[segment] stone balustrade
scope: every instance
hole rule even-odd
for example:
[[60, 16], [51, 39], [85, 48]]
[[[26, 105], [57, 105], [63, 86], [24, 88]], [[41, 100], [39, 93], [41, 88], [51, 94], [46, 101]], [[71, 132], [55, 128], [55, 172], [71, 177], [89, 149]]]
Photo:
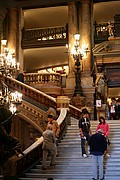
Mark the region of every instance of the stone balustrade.
[[[3, 178], [7, 179], [10, 179], [15, 178], [19, 175], [26, 169], [32, 165], [33, 163], [37, 162], [37, 161], [42, 159], [42, 148], [43, 138], [42, 135], [39, 139], [23, 152], [25, 156], [19, 155], [19, 157], [14, 156], [12, 157], [4, 164], [3, 173], [6, 176]], [[60, 129], [59, 142], [62, 139], [66, 131], [67, 126], [69, 123], [70, 122], [69, 119], [67, 108], [61, 108], [60, 113], [60, 114], [57, 120], [60, 127]], [[9, 168], [10, 167], [12, 168]]]
[[62, 85], [62, 78], [61, 74], [57, 73], [26, 73], [25, 78], [25, 82], [30, 85], [31, 84], [39, 84], [40, 86], [40, 83], [43, 87], [44, 84], [46, 87], [46, 82], [48, 87], [49, 85], [49, 84], [53, 86], [57, 86], [61, 87]]
[[14, 90], [16, 90], [22, 93], [23, 94], [23, 98], [25, 97], [39, 104], [41, 104], [41, 106], [44, 106], [50, 108], [48, 107], [52, 107], [56, 109], [56, 99], [46, 94], [45, 93], [38, 90], [32, 87], [27, 85], [27, 84], [20, 82], [13, 78], [4, 76], [4, 80], [7, 85], [8, 85], [9, 89]]
[[[16, 79], [9, 77], [4, 76], [4, 80], [6, 84], [7, 84], [10, 89], [19, 91], [20, 92], [25, 96], [30, 99], [33, 100], [33, 101], [38, 103], [49, 108], [50, 107], [52, 107], [56, 109], [57, 107], [56, 98], [54, 98], [32, 87], [28, 86], [28, 85], [18, 81]], [[69, 104], [69, 108], [71, 117], [73, 117], [79, 119], [79, 118], [81, 114], [81, 110], [79, 108], [72, 106], [74, 105]]]

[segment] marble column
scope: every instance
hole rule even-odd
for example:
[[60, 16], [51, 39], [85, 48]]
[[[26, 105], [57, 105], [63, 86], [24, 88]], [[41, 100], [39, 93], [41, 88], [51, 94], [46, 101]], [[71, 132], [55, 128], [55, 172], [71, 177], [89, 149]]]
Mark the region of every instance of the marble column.
[[86, 106], [94, 108], [94, 94], [95, 90], [93, 86], [92, 87], [93, 81], [93, 79], [91, 75], [92, 63], [92, 52], [93, 36], [92, 32], [93, 22], [92, 23], [93, 15], [93, 5], [92, 0], [82, 0], [80, 5], [79, 8], [79, 31], [81, 36], [80, 37], [80, 46], [83, 51], [85, 49], [83, 48], [88, 48], [88, 51], [85, 55], [85, 52], [83, 58], [82, 56], [81, 65], [81, 84], [83, 92], [84, 97], [85, 95], [86, 101]]
[[10, 50], [12, 49], [13, 51], [14, 49], [16, 54], [17, 52], [16, 53], [17, 36], [16, 38], [17, 34], [17, 8], [10, 8], [8, 11], [8, 37], [7, 41], [8, 41], [7, 45]]
[[91, 11], [92, 5], [91, 0], [82, 0], [81, 3], [79, 14], [80, 16], [80, 33], [81, 37], [80, 41], [80, 45], [83, 50], [87, 47], [89, 51], [82, 59], [82, 68], [83, 72], [86, 71], [90, 72], [91, 70], [91, 59], [92, 61], [91, 52], [92, 36], [91, 19], [91, 14], [92, 16]]
[[18, 10], [18, 23], [19, 21], [18, 26], [18, 55], [17, 59], [18, 57], [18, 61], [20, 64], [20, 68], [19, 72], [22, 72], [23, 74], [24, 68], [24, 63], [23, 58], [24, 60], [23, 54], [23, 50], [21, 46], [22, 34], [22, 30], [24, 26], [24, 16], [23, 11], [20, 7]]
[[77, 33], [78, 33], [78, 25], [77, 14], [77, 10], [76, 3], [72, 2], [70, 4], [69, 2], [68, 9], [68, 36], [69, 52], [68, 56], [69, 60], [68, 58], [69, 62], [69, 74], [74, 74], [75, 64], [74, 60], [72, 56], [71, 52], [74, 46], [74, 40], [75, 42], [74, 38], [74, 34]]
[[66, 82], [67, 90], [67, 94], [72, 94], [74, 93], [75, 81], [75, 63], [71, 53], [72, 50], [74, 45], [74, 36], [72, 36], [76, 33], [78, 33], [78, 25], [77, 14], [77, 10], [76, 3], [74, 2], [70, 2], [68, 5], [68, 58], [69, 68], [69, 72]]
[[4, 8], [0, 8], [0, 54], [1, 52], [1, 42], [2, 32], [3, 34], [2, 30], [3, 32], [3, 21], [6, 15], [7, 11], [8, 10]]
[[8, 10], [8, 17], [9, 21], [8, 26], [8, 48], [11, 49], [15, 50], [15, 54], [16, 62], [19, 63], [20, 63], [20, 70], [18, 70], [17, 69], [16, 76], [19, 72], [20, 71], [22, 72], [23, 70], [23, 59], [21, 45], [21, 30], [22, 26], [21, 17], [22, 16], [21, 13], [21, 9], [19, 8], [12, 8]]

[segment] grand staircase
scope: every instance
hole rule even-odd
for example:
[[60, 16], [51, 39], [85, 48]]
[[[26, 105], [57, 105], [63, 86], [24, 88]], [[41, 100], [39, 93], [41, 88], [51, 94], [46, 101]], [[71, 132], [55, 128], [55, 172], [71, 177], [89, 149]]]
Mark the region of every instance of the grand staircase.
[[[92, 171], [93, 173], [92, 166], [92, 157], [90, 154], [87, 158], [83, 158], [81, 154], [80, 139], [78, 127], [78, 120], [71, 118], [71, 123], [68, 127], [66, 134], [64, 138], [58, 146], [58, 155], [56, 158], [56, 166], [52, 167], [49, 166], [50, 160], [48, 156], [48, 162], [47, 160], [48, 165], [48, 169], [46, 170], [42, 170], [41, 167], [41, 162], [35, 165], [29, 170], [24, 174], [24, 178], [23, 176], [18, 179], [20, 180], [45, 180], [48, 178], [54, 178], [54, 180], [68, 180], [66, 179], [73, 180], [77, 180], [75, 179], [84, 180], [88, 180], [92, 179]], [[106, 156], [104, 159], [104, 168], [105, 180], [120, 180], [120, 121], [118, 120], [112, 120], [108, 121], [110, 128], [110, 132], [109, 136], [111, 143], [109, 150], [111, 157], [107, 158]], [[93, 134], [95, 131], [95, 129], [98, 123], [98, 121], [91, 121], [91, 127]]]

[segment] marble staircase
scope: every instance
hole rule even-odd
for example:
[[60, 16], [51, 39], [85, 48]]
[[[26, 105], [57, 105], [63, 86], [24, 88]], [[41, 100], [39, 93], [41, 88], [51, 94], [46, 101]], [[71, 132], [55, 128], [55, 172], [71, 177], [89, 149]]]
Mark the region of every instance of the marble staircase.
[[[48, 169], [46, 170], [42, 170], [41, 167], [41, 162], [40, 162], [33, 167], [24, 174], [24, 177], [20, 177], [19, 180], [48, 180], [46, 179], [50, 177], [56, 180], [78, 180], [76, 179], [83, 180], [91, 180], [92, 178], [92, 171], [93, 173], [92, 166], [92, 157], [90, 154], [87, 158], [83, 158], [81, 154], [80, 139], [78, 125], [78, 120], [71, 118], [71, 125], [69, 125], [66, 134], [64, 138], [58, 146], [58, 155], [56, 158], [56, 166], [53, 167], [49, 166], [50, 162], [49, 156], [47, 161], [48, 165]], [[108, 157], [104, 157], [104, 168], [105, 180], [120, 180], [120, 120], [109, 120], [108, 122], [110, 127], [110, 131], [109, 138], [111, 142], [111, 144], [109, 148], [109, 150], [111, 157], [107, 158]], [[91, 126], [92, 132], [93, 134], [98, 123], [98, 121], [91, 121]]]

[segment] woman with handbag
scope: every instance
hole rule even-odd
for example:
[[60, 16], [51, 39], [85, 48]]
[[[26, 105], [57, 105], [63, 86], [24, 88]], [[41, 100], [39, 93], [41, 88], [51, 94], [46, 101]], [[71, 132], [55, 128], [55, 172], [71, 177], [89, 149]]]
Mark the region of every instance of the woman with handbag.
[[96, 133], [98, 130], [98, 129], [102, 129], [103, 133], [102, 134], [106, 137], [107, 143], [107, 148], [105, 152], [106, 157], [110, 157], [110, 155], [108, 151], [108, 146], [110, 145], [110, 141], [108, 137], [109, 131], [109, 126], [107, 122], [106, 122], [104, 117], [102, 116], [100, 116], [99, 119], [99, 123], [96, 129]]

